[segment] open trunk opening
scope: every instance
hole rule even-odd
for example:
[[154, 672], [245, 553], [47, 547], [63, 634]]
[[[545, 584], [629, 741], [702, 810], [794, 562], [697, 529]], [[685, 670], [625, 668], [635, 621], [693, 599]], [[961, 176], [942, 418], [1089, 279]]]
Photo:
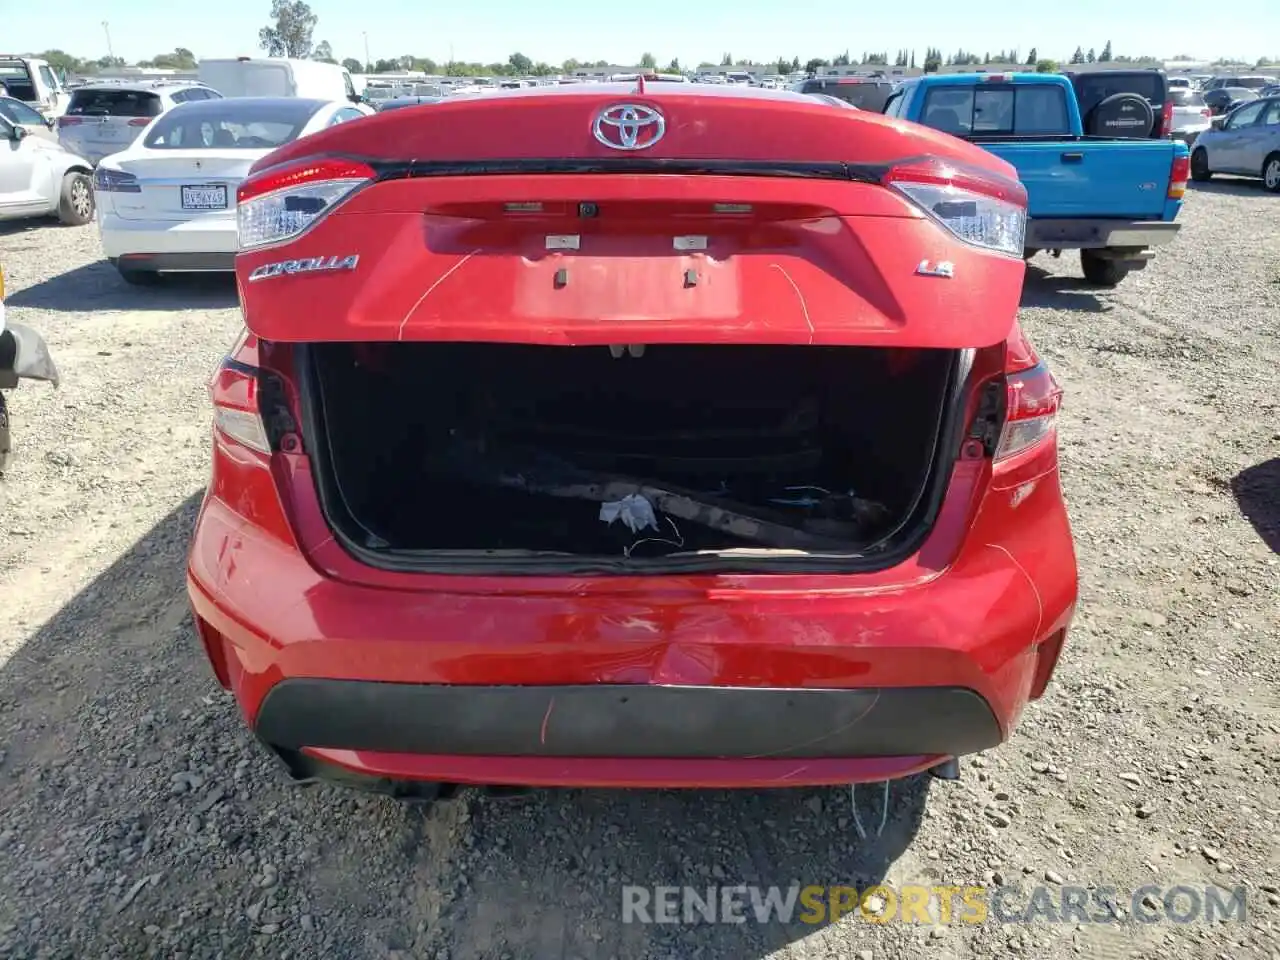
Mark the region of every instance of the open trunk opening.
[[618, 562], [628, 567], [767, 556], [869, 562], [918, 543], [933, 521], [958, 443], [955, 393], [963, 357], [959, 351], [852, 347], [679, 345], [559, 347], [480, 343], [323, 343], [298, 347], [306, 434], [323, 510], [340, 541], [363, 562], [404, 569], [478, 560], [498, 568], [525, 560]]

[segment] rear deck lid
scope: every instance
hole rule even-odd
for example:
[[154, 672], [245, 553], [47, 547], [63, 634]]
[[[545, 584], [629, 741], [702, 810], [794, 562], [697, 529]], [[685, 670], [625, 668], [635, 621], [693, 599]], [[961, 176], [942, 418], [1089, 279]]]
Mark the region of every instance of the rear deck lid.
[[452, 340], [571, 344], [687, 342], [853, 344], [958, 348], [998, 343], [1012, 327], [1021, 288], [1025, 194], [1009, 165], [978, 148], [932, 131], [788, 93], [659, 84], [548, 88], [446, 100], [427, 110], [399, 111], [318, 133], [272, 153], [241, 187], [238, 274], [246, 322], [253, 332], [269, 340]]

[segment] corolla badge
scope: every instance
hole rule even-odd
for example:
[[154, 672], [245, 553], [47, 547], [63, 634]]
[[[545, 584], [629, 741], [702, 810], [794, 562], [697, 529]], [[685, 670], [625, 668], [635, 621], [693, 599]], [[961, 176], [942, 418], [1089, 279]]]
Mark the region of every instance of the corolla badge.
[[954, 278], [954, 264], [948, 261], [933, 262], [926, 259], [920, 261], [915, 271], [917, 275], [937, 277], [949, 279]]
[[625, 103], [610, 106], [599, 112], [594, 120], [593, 133], [598, 142], [612, 149], [628, 151], [640, 150], [653, 146], [665, 135], [665, 118], [657, 109], [639, 104]]
[[347, 270], [353, 270], [357, 267], [359, 255], [348, 255], [344, 257], [334, 256], [324, 256], [283, 261], [260, 265], [251, 272], [248, 278], [250, 282], [281, 276], [298, 274]]

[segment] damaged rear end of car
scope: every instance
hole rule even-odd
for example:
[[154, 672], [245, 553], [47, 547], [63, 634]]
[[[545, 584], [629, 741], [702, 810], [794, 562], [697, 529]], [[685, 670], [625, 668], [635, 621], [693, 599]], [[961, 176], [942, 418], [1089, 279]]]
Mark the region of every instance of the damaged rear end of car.
[[[240, 187], [237, 272], [247, 332], [215, 378], [215, 470], [201, 521], [214, 554], [193, 545], [191, 589], [211, 659], [261, 737], [282, 753], [373, 777], [513, 783], [767, 783], [778, 761], [808, 759], [817, 764], [796, 783], [897, 777], [999, 742], [1051, 674], [1075, 600], [1074, 561], [1057, 483], [1054, 423], [1061, 391], [1016, 328], [1027, 198], [1006, 163], [957, 140], [793, 96], [710, 91], [645, 92], [642, 86], [527, 93], [439, 104], [427, 116], [387, 115], [310, 137], [269, 156]], [[250, 526], [306, 560], [293, 580], [314, 623], [265, 630], [245, 609], [226, 617], [232, 582], [212, 527], [241, 540]], [[999, 530], [1012, 510], [1050, 530], [1051, 553], [1006, 563], [1024, 532]], [[967, 588], [973, 618], [1010, 603], [1009, 622], [986, 626], [955, 609]], [[360, 597], [373, 627], [363, 633], [347, 618]]]

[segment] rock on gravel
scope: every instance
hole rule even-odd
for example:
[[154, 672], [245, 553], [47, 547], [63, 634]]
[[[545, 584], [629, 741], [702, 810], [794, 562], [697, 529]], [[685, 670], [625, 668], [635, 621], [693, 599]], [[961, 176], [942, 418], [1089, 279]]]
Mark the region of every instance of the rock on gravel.
[[[239, 326], [233, 284], [207, 279], [128, 289], [103, 261], [93, 228], [0, 224], [0, 247], [14, 319], [43, 331], [65, 376], [61, 390], [26, 385], [12, 397], [19, 453], [0, 488], [0, 811], [0, 958], [289, 957], [609, 958], [1030, 957], [1271, 957], [1276, 950], [1280, 759], [1277, 634], [1280, 317], [1280, 228], [1275, 200], [1255, 186], [1216, 181], [1191, 191], [1178, 240], [1113, 292], [1084, 288], [1074, 256], [1031, 260], [1022, 321], [1067, 391], [1060, 425], [1062, 470], [1083, 574], [1077, 626], [1048, 696], [1029, 707], [1012, 742], [965, 765], [961, 782], [895, 784], [885, 836], [862, 843], [851, 822], [849, 789], [724, 792], [548, 791], [501, 803], [464, 791], [459, 800], [423, 809], [327, 788], [291, 789], [245, 731], [233, 701], [215, 687], [192, 630], [183, 595], [183, 551], [207, 473], [207, 377]], [[1045, 879], [1131, 891], [1145, 884], [1242, 884], [1255, 893], [1246, 924], [950, 926], [945, 935], [848, 916], [822, 930], [806, 925], [645, 925], [620, 923], [622, 885], [999, 883], [1025, 889]], [[867, 789], [862, 823], [878, 823], [878, 791]], [[1127, 917], [1132, 902], [1121, 892], [1110, 913]]]

